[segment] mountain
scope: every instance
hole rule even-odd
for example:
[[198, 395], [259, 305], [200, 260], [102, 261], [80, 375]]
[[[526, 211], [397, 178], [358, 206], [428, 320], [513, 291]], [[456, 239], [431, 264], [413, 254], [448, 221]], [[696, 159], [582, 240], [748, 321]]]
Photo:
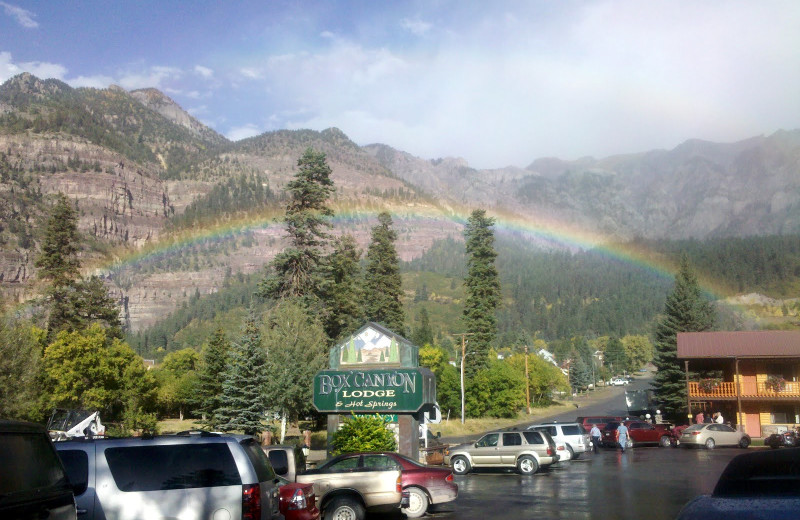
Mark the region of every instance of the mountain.
[[478, 207], [538, 226], [571, 226], [584, 232], [603, 234], [611, 240], [740, 236], [800, 233], [800, 131], [784, 131], [727, 145], [691, 140], [671, 150], [571, 161], [538, 158], [528, 166], [478, 170], [459, 158], [424, 160], [382, 144], [359, 146], [339, 129], [274, 131], [234, 143], [202, 124], [156, 88], [129, 92], [115, 85], [107, 89], [73, 88], [58, 80], [37, 78], [26, 72], [0, 85], [0, 288], [11, 301], [23, 301], [36, 293], [34, 260], [41, 226], [51, 195], [63, 191], [79, 208], [79, 228], [88, 240], [81, 259], [87, 270], [102, 275], [123, 305], [129, 325], [135, 329], [148, 326], [190, 298], [215, 293], [231, 275], [257, 273], [284, 245], [282, 228], [273, 219], [282, 212], [281, 189], [295, 173], [297, 159], [308, 146], [326, 153], [337, 189], [332, 201], [338, 215], [336, 232], [351, 232], [365, 248], [376, 211], [391, 210], [399, 236], [398, 251], [404, 261], [419, 257], [436, 241], [447, 238], [461, 239], [462, 227], [450, 217]]

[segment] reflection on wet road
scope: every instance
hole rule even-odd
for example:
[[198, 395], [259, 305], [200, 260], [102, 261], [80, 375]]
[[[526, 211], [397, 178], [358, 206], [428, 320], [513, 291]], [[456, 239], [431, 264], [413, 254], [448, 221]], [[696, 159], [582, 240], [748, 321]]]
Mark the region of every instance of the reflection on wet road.
[[[427, 518], [463, 520], [515, 519], [642, 520], [674, 519], [685, 504], [697, 495], [711, 493], [720, 474], [732, 457], [746, 450], [730, 449], [705, 450], [680, 448], [654, 448], [631, 448], [624, 453], [612, 450], [602, 450], [597, 455], [585, 454], [578, 460], [559, 464], [529, 477], [524, 477], [510, 471], [488, 470], [455, 477], [459, 487], [459, 496], [456, 502], [443, 505], [437, 512]], [[382, 518], [378, 515], [370, 515], [370, 519]]]

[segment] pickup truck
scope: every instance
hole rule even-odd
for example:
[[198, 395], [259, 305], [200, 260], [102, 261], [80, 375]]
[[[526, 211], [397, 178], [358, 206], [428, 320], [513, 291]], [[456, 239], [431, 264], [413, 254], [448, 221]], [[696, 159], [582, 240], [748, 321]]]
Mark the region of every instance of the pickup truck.
[[295, 480], [299, 483], [311, 483], [317, 496], [324, 519], [345, 518], [364, 519], [365, 511], [376, 512], [390, 512], [409, 505], [409, 493], [402, 490], [402, 481], [401, 466], [389, 456], [379, 453], [356, 453], [337, 456], [319, 467], [298, 475]]

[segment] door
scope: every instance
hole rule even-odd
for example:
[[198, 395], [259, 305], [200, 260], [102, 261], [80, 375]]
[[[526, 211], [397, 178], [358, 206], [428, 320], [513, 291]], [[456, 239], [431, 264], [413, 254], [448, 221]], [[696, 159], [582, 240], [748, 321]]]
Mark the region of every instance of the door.
[[[64, 466], [67, 476], [73, 488], [77, 508], [78, 520], [84, 520], [95, 519], [95, 504], [96, 500], [95, 479], [94, 443], [87, 443], [86, 445], [73, 449], [65, 449], [56, 451]], [[97, 520], [104, 520], [101, 509]]]
[[502, 445], [499, 450], [500, 454], [500, 462], [504, 465], [515, 465], [517, 455], [521, 449], [522, 444], [522, 439], [520, 433], [516, 432], [507, 432], [502, 434]]
[[473, 465], [500, 465], [500, 433], [490, 433], [481, 438], [470, 452], [473, 459]]

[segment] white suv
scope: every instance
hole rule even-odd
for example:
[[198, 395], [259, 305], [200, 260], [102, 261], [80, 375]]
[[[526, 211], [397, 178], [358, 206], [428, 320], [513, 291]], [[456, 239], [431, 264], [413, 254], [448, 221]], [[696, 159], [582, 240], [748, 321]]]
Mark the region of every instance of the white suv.
[[528, 427], [528, 430], [545, 431], [558, 443], [564, 443], [570, 454], [570, 459], [578, 459], [580, 455], [590, 449], [590, 441], [589, 436], [583, 427], [581, 423], [546, 423], [542, 424], [535, 424]]
[[627, 379], [619, 378], [615, 378], [611, 380], [610, 384], [614, 386], [617, 386], [628, 385], [629, 383]]

